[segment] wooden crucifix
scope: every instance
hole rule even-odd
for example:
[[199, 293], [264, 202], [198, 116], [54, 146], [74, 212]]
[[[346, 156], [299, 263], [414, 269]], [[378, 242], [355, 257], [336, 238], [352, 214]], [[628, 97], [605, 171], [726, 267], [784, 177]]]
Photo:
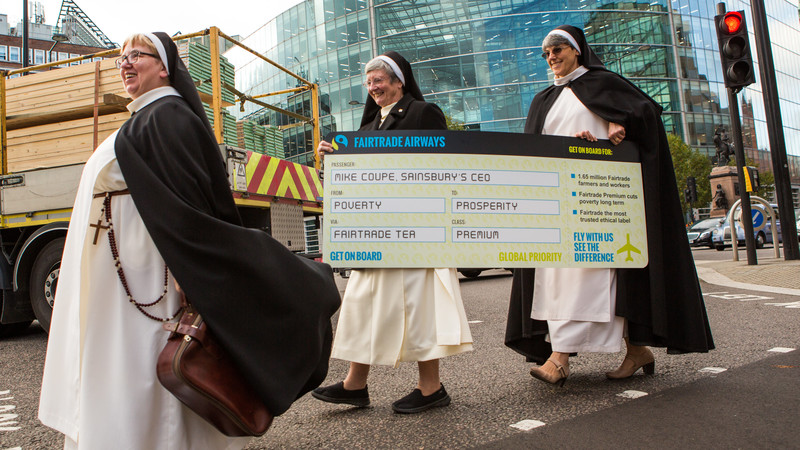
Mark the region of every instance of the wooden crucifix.
[[94, 237], [93, 241], [93, 245], [96, 245], [99, 235], [101, 229], [108, 229], [111, 227], [103, 225], [102, 224], [102, 219], [98, 219], [97, 223], [95, 224], [89, 224], [90, 227], [94, 227], [96, 228]]

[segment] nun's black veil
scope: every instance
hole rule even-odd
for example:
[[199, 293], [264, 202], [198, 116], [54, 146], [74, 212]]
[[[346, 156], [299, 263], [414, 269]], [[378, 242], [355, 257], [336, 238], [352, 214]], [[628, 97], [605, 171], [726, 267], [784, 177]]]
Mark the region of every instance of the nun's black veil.
[[[424, 98], [412, 72], [410, 63], [405, 58], [395, 51], [388, 51], [382, 55], [392, 59], [400, 69], [405, 80], [403, 87], [403, 94], [409, 94], [417, 100], [424, 101]], [[373, 121], [381, 108], [368, 94], [363, 111], [361, 123], [361, 127]]]
[[580, 54], [578, 57], [578, 63], [590, 69], [604, 69], [605, 67], [601, 60], [588, 45], [584, 32], [579, 28], [569, 25], [562, 25], [554, 29], [564, 31], [570, 34], [578, 44]]

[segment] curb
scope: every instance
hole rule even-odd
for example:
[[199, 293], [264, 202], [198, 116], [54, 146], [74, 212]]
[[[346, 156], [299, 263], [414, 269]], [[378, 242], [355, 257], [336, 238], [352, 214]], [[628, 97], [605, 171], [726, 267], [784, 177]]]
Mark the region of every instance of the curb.
[[706, 283], [722, 286], [748, 290], [788, 295], [800, 296], [800, 289], [796, 289], [754, 284], [735, 281], [721, 274], [712, 268], [708, 267], [704, 267], [700, 264], [696, 264], [697, 276]]

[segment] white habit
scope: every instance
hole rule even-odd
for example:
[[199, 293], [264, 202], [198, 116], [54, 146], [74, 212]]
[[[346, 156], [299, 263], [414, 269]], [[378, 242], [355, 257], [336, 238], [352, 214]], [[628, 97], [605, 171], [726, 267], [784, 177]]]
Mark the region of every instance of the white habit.
[[472, 339], [462, 301], [459, 284], [455, 269], [365, 269], [353, 271], [343, 298], [331, 357], [364, 364], [375, 364], [396, 366], [403, 361], [427, 361], [472, 350]]
[[[97, 244], [93, 244], [96, 228], [88, 226], [100, 219], [103, 198], [93, 198], [94, 194], [127, 189], [116, 159], [114, 146], [116, 131], [100, 145], [86, 164], [81, 179], [66, 240], [52, 318], [40, 400], [39, 417], [42, 423], [65, 434], [65, 448], [94, 449], [211, 449], [242, 448], [250, 438], [228, 438], [192, 412], [161, 386], [156, 376], [156, 359], [167, 340], [168, 332], [162, 330], [162, 324], [145, 316], [129, 302], [116, 272], [109, 246], [107, 231], [99, 229]], [[164, 262], [148, 233], [130, 195], [112, 196], [112, 216], [122, 266], [132, 295], [139, 302], [152, 302], [160, 296], [164, 286]], [[171, 317], [178, 308], [179, 301], [170, 275], [167, 295], [160, 303], [145, 310], [157, 317]], [[128, 108], [133, 112], [166, 95], [179, 95], [172, 87], [152, 90], [133, 101]]]
[[[611, 269], [560, 268], [544, 268], [535, 270], [535, 277], [532, 319], [548, 321], [549, 338], [553, 351], [566, 353], [579, 352], [616, 352], [620, 350], [624, 324], [623, 318], [615, 316], [616, 284], [616, 271]], [[593, 113], [581, 103], [569, 87], [564, 87], [547, 114], [542, 132], [546, 135], [573, 136], [586, 129], [599, 139], [607, 139], [609, 123]], [[570, 74], [554, 81], [558, 85], [564, 85], [588, 71], [582, 66]]]

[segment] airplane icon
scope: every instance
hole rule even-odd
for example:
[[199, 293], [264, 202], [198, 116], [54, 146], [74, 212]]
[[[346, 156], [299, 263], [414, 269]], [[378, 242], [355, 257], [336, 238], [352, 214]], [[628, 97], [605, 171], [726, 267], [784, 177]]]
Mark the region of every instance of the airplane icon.
[[632, 245], [630, 242], [630, 234], [627, 234], [627, 243], [617, 251], [617, 254], [627, 252], [627, 257], [624, 261], [633, 261], [633, 258], [631, 256], [631, 252], [638, 253], [636, 254], [641, 254], [640, 250]]

